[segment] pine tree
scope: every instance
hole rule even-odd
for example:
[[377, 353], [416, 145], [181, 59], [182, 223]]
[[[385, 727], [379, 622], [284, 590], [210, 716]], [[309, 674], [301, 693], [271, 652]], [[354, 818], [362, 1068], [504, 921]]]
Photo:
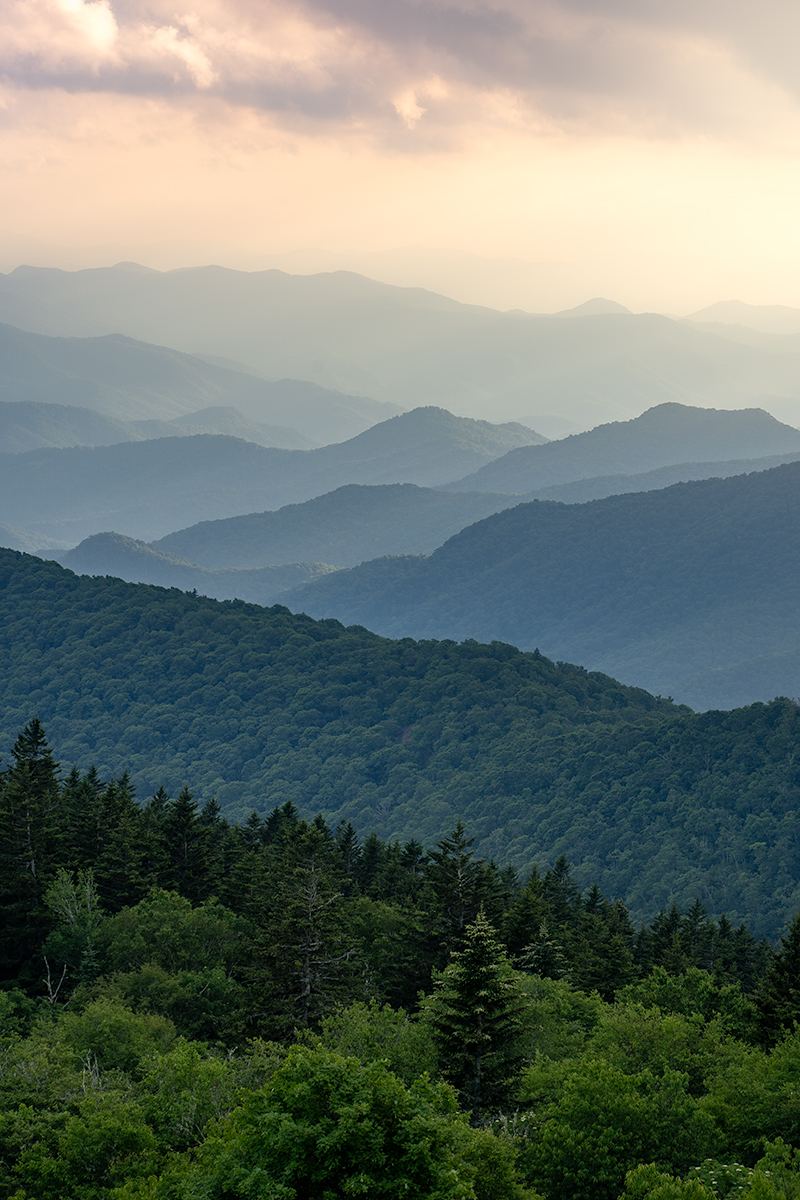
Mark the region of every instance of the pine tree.
[[780, 936], [780, 947], [773, 959], [762, 986], [756, 994], [756, 1001], [759, 1011], [759, 1022], [763, 1038], [767, 1043], [777, 1041], [783, 1033], [790, 1031], [800, 1022], [800, 912], [790, 924], [786, 934]]
[[486, 1105], [499, 1105], [506, 1099], [521, 1055], [521, 1039], [526, 1002], [519, 981], [492, 926], [481, 909], [475, 921], [464, 930], [463, 948], [453, 953], [446, 969], [436, 980], [434, 994], [427, 1003], [427, 1010], [440, 1050], [445, 1075], [459, 1090], [463, 1105], [471, 1110], [473, 1123], [478, 1123]]
[[0, 972], [4, 978], [35, 978], [40, 968], [40, 947], [53, 921], [43, 898], [62, 863], [59, 833], [61, 792], [57, 764], [54, 760], [39, 720], [35, 717], [17, 738], [13, 750], [13, 764], [3, 777], [0, 787]]

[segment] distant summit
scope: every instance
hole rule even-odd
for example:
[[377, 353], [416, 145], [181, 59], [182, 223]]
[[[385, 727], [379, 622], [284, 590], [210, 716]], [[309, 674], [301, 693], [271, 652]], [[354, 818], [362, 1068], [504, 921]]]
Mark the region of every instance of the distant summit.
[[546, 487], [604, 475], [636, 474], [672, 464], [789, 454], [800, 450], [800, 431], [782, 423], [761, 409], [717, 410], [668, 402], [652, 407], [633, 420], [605, 424], [588, 431], [542, 445], [516, 448], [470, 475], [447, 485], [450, 491], [482, 491], [524, 494]]
[[575, 317], [610, 314], [621, 314], [632, 315], [631, 310], [624, 306], [614, 301], [599, 297], [595, 297], [574, 308], [559, 311], [555, 315], [559, 317]]
[[685, 319], [702, 324], [722, 324], [739, 325], [774, 335], [784, 335], [800, 333], [800, 309], [783, 305], [753, 305], [737, 300], [719, 302], [691, 314]]

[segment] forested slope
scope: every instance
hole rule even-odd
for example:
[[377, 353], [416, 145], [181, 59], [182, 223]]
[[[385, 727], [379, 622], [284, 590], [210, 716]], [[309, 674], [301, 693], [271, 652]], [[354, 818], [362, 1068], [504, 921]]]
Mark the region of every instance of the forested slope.
[[752, 692], [727, 691], [726, 676], [714, 673], [744, 661], [794, 651], [799, 643], [795, 603], [800, 587], [800, 526], [797, 520], [800, 462], [742, 476], [681, 484], [659, 491], [613, 497], [577, 506], [534, 502], [503, 511], [462, 531], [428, 558], [382, 559], [329, 577], [290, 594], [286, 601], [294, 609], [360, 623], [388, 636], [496, 639], [584, 664], [690, 704], [717, 707], [772, 697], [771, 676], [751, 679]]
[[349, 818], [359, 832], [430, 841], [463, 819], [476, 835], [480, 851], [523, 869], [565, 853], [576, 865], [576, 878], [625, 899], [635, 916], [651, 914], [673, 899], [688, 904], [699, 894], [711, 911], [747, 919], [756, 933], [776, 930], [799, 904], [800, 863], [794, 831], [800, 794], [798, 706], [787, 700], [726, 713], [695, 714], [599, 675], [500, 644], [392, 641], [330, 621], [317, 622], [279, 607], [267, 610], [107, 579], [78, 578], [56, 565], [5, 550], [0, 555], [0, 736], [8, 742], [35, 712], [58, 744], [62, 761], [110, 774], [129, 769], [140, 797], [151, 795], [162, 782], [173, 792], [189, 781], [204, 801], [214, 794], [231, 816], [266, 810], [290, 800], [306, 815], [321, 811], [333, 822]]

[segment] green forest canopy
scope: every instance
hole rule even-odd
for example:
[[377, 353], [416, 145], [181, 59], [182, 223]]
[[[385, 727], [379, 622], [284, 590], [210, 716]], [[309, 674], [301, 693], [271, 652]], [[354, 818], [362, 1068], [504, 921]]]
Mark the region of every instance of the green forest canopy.
[[304, 816], [321, 812], [333, 824], [349, 819], [359, 834], [433, 842], [461, 819], [475, 835], [479, 852], [523, 871], [567, 855], [582, 887], [597, 881], [605, 893], [623, 898], [636, 919], [650, 919], [660, 908], [701, 898], [711, 913], [746, 921], [756, 934], [775, 934], [800, 904], [800, 855], [795, 836], [800, 794], [800, 764], [796, 758], [800, 713], [789, 699], [733, 711], [696, 714], [596, 673], [504, 645], [384, 639], [363, 629], [294, 615], [279, 606], [267, 609], [107, 579], [79, 578], [50, 562], [0, 550], [0, 736], [6, 744], [37, 714], [66, 764], [115, 776], [128, 769], [140, 800], [164, 786], [175, 795], [187, 782], [203, 801], [214, 797], [233, 820], [291, 801]]

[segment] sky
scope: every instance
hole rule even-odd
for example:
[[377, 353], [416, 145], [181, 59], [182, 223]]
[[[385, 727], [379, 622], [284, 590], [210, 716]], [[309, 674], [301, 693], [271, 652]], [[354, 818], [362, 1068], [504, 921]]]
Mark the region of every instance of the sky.
[[129, 258], [162, 269], [214, 261], [243, 268], [327, 269], [348, 265], [392, 282], [417, 282], [473, 302], [550, 312], [604, 294], [634, 309], [684, 314], [725, 298], [800, 307], [800, 6], [793, 0], [565, 0], [188, 0], [85, 0], [3, 0], [0, 23], [0, 265], [94, 266]]

